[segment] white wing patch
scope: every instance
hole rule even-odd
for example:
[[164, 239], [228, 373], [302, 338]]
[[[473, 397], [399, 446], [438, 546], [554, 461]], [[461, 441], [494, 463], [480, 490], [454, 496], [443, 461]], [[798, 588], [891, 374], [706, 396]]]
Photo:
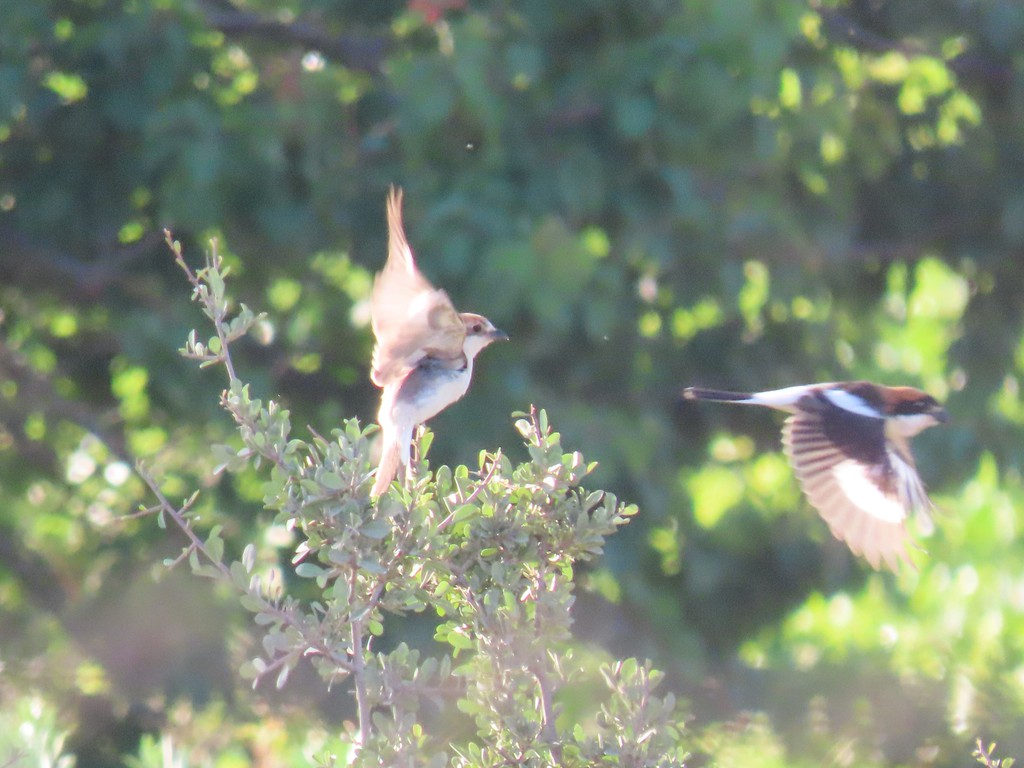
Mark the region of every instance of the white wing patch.
[[859, 462], [843, 453], [826, 435], [821, 413], [800, 411], [787, 419], [783, 430], [783, 443], [800, 485], [810, 502], [826, 522], [835, 537], [846, 542], [854, 553], [863, 556], [875, 569], [884, 564], [896, 572], [901, 559], [912, 564], [907, 547], [910, 540], [904, 521], [913, 506], [927, 507], [928, 503], [920, 480], [913, 466], [891, 449], [887, 449], [892, 474], [889, 483], [884, 482], [885, 468]]
[[824, 396], [835, 406], [849, 412], [859, 415], [872, 418], [884, 418], [877, 410], [869, 405], [860, 397], [844, 390], [840, 389], [825, 389], [823, 392]]
[[934, 531], [934, 525], [928, 513], [933, 508], [922, 481], [916, 469], [905, 461], [899, 453], [889, 450], [889, 455], [891, 464], [896, 474], [898, 493], [904, 507], [907, 511], [914, 510], [918, 512], [916, 518], [922, 534], [929, 535]]
[[790, 411], [794, 410], [797, 403], [803, 398], [824, 386], [831, 386], [827, 385], [805, 385], [789, 387], [777, 390], [754, 393], [747, 401], [741, 401]]
[[900, 500], [886, 495], [869, 475], [867, 466], [851, 459], [846, 459], [833, 466], [832, 472], [838, 485], [847, 498], [864, 513], [889, 523], [898, 523], [904, 520], [907, 514], [906, 510]]

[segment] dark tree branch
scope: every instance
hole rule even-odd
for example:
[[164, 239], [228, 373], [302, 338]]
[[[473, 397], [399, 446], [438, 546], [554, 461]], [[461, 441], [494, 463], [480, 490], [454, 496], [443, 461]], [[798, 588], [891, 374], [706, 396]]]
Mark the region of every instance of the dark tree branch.
[[136, 242], [110, 249], [110, 255], [94, 261], [88, 261], [49, 245], [38, 242], [13, 225], [0, 223], [0, 281], [13, 285], [52, 288], [59, 285], [62, 295], [93, 301], [99, 299], [107, 288], [122, 279], [125, 268], [149, 255], [160, 240], [159, 232], [149, 232]]
[[[104, 418], [96, 414], [86, 405], [68, 400], [59, 395], [49, 378], [33, 369], [18, 352], [0, 340], [0, 380], [17, 382], [17, 395], [13, 402], [0, 404], [0, 424], [13, 441], [20, 460], [37, 465], [48, 474], [59, 474], [59, 459], [51, 445], [28, 438], [24, 430], [25, 414], [41, 410], [50, 419], [62, 419], [74, 423], [104, 441], [113, 454], [130, 463], [122, 432], [103, 425]], [[35, 604], [59, 617], [68, 600], [60, 578], [43, 556], [33, 550], [23, 541], [20, 531], [9, 525], [0, 522], [0, 566], [16, 578]]]
[[[75, 424], [94, 435], [106, 445], [113, 455], [128, 463], [134, 461], [128, 453], [123, 432], [111, 423], [118, 418], [115, 408], [107, 415], [99, 415], [87, 405], [64, 398], [56, 390], [51, 380], [31, 367], [21, 354], [7, 345], [5, 341], [0, 340], [0, 380], [15, 381], [18, 385], [18, 396], [9, 412], [22, 414], [41, 410], [48, 418], [61, 419]], [[20, 432], [19, 425], [22, 421], [14, 425], [15, 438]], [[52, 456], [52, 448], [45, 447], [45, 456]], [[0, 408], [0, 418], [6, 413]], [[51, 463], [57, 462], [54, 455]]]
[[859, 50], [866, 50], [880, 53], [894, 51], [901, 52], [910, 55], [918, 55], [927, 53], [923, 46], [915, 42], [895, 41], [871, 30], [843, 13], [840, 9], [823, 7], [818, 3], [812, 3], [821, 18], [824, 29], [828, 37], [835, 43], [845, 43]]
[[206, 0], [200, 4], [204, 9], [204, 17], [209, 25], [229, 37], [248, 36], [262, 38], [276, 43], [295, 44], [314, 50], [350, 69], [379, 74], [382, 62], [390, 43], [387, 38], [350, 35], [333, 35], [315, 23], [301, 20], [283, 21], [241, 9], [226, 0]]
[[59, 576], [44, 558], [25, 543], [19, 530], [5, 523], [0, 523], [0, 566], [14, 576], [30, 598], [31, 603], [53, 614], [60, 614], [66, 603], [66, 594]]
[[[812, 5], [819, 15], [826, 35], [833, 43], [848, 45], [858, 50], [878, 53], [897, 52], [910, 56], [921, 55], [931, 55], [941, 58], [939, 54], [929, 50], [922, 44], [915, 41], [895, 40], [873, 31], [838, 8], [824, 7], [816, 0]], [[1006, 86], [1013, 80], [1013, 69], [1008, 63], [976, 51], [967, 51], [948, 60], [948, 65], [957, 76], [981, 80], [997, 86]]]

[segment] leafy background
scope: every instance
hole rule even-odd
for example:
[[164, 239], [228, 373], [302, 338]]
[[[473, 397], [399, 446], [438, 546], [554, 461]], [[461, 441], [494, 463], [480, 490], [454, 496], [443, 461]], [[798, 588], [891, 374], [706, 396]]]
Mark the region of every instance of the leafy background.
[[[29, 725], [41, 744], [62, 734], [80, 766], [119, 765], [172, 735], [199, 765], [301, 762], [353, 715], [345, 693], [298, 674], [284, 691], [249, 690], [235, 672], [252, 642], [248, 617], [204, 582], [161, 566], [182, 544], [150, 519], [119, 519], [149, 500], [130, 467], [140, 458], [180, 497], [201, 486], [206, 513], [231, 543], [259, 535], [266, 550], [286, 547], [289, 532], [265, 524], [257, 477], [215, 478], [209, 444], [230, 439], [232, 427], [217, 407], [221, 381], [182, 362], [176, 351], [199, 318], [160, 234], [168, 226], [196, 259], [215, 237], [233, 268], [233, 293], [271, 318], [242, 352], [245, 378], [290, 405], [294, 423], [326, 431], [347, 415], [373, 421], [377, 394], [368, 381], [368, 292], [385, 253], [383, 198], [391, 182], [406, 188], [406, 225], [423, 270], [464, 309], [484, 312], [514, 340], [484, 353], [469, 397], [435, 420], [434, 462], [472, 463], [481, 448], [518, 449], [509, 414], [534, 402], [547, 410], [565, 445], [601, 462], [593, 482], [640, 506], [641, 515], [611, 539], [603, 560], [582, 575], [575, 633], [581, 646], [650, 658], [693, 709], [696, 759], [728, 765], [962, 765], [976, 735], [1024, 751], [1024, 551], [1017, 541], [1022, 459], [1024, 171], [1024, 8], [1009, 0], [800, 2], [781, 0], [388, 1], [0, 0], [0, 602], [0, 747]], [[677, 392], [688, 383], [750, 390], [851, 377], [922, 386], [948, 403], [954, 424], [919, 437], [915, 452], [941, 514], [914, 571], [878, 575], [849, 555], [802, 500], [779, 449], [779, 418], [767, 412], [680, 404]], [[407, 621], [396, 630], [413, 645], [430, 649], [430, 623]]]

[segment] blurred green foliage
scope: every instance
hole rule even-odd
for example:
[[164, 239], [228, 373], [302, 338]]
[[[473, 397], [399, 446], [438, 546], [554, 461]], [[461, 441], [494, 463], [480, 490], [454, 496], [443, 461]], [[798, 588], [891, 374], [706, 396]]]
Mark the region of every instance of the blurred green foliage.
[[[183, 543], [145, 518], [123, 518], [151, 498], [129, 467], [141, 457], [174, 499], [203, 488], [195, 509], [231, 550], [255, 538], [284, 579], [293, 533], [262, 512], [263, 482], [253, 471], [215, 478], [210, 445], [231, 442], [232, 426], [217, 407], [221, 381], [182, 362], [175, 351], [198, 320], [160, 234], [168, 226], [197, 255], [217, 237], [239, 299], [269, 314], [235, 355], [255, 396], [280, 399], [298, 424], [327, 434], [346, 417], [373, 420], [377, 394], [369, 382], [368, 290], [385, 254], [384, 193], [391, 182], [406, 187], [408, 235], [424, 271], [464, 309], [484, 312], [515, 339], [481, 359], [469, 396], [434, 421], [436, 462], [471, 465], [481, 449], [522, 450], [507, 414], [535, 402], [549, 412], [566, 446], [600, 462], [592, 480], [642, 511], [578, 577], [575, 635], [580, 647], [653, 660], [670, 690], [690, 700], [701, 750], [719, 764], [962, 765], [978, 735], [1008, 755], [1024, 752], [1024, 577], [1020, 531], [1024, 355], [1024, 137], [1020, 67], [1024, 9], [1011, 0], [870, 2], [581, 0], [355, 2], [351, 0], [0, 0], [0, 643], [2, 723], [35, 723], [43, 741], [1, 743], [11, 754], [54, 755], [62, 731], [80, 766], [155, 762], [174, 751], [192, 765], [315, 761], [354, 715], [347, 698], [300, 665], [284, 691], [248, 690], [235, 673], [256, 642], [248, 619], [221, 590], [161, 566]], [[697, 409], [676, 400], [686, 383], [757, 389], [848, 377], [923, 386], [948, 403], [955, 423], [920, 437], [914, 449], [941, 514], [914, 571], [877, 575], [852, 558], [802, 499], [779, 451], [778, 418], [739, 409]], [[435, 626], [405, 618], [388, 631], [428, 650]]]

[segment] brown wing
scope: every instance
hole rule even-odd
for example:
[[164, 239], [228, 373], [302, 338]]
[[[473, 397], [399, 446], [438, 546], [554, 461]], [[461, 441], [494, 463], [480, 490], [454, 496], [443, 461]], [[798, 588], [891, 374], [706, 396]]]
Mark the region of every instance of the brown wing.
[[402, 192], [392, 187], [387, 200], [387, 212], [389, 231], [389, 250], [387, 263], [375, 279], [371, 303], [371, 322], [376, 341], [373, 353], [371, 379], [378, 386], [383, 386], [402, 377], [427, 355], [443, 359], [454, 359], [462, 355], [465, 327], [447, 294], [433, 286], [418, 270], [404, 232], [401, 213]]
[[793, 469], [805, 494], [829, 526], [835, 537], [846, 542], [855, 554], [862, 555], [877, 570], [882, 561], [895, 572], [901, 559], [912, 564], [907, 547], [909, 536], [905, 524], [909, 505], [917, 503], [919, 497], [916, 491], [909, 495], [907, 485], [915, 482], [922, 498], [924, 494], [915, 469], [886, 448], [883, 420], [864, 418], [863, 430], [878, 430], [874, 463], [867, 462], [864, 456], [853, 455], [828, 436], [822, 413], [802, 411], [788, 417], [783, 430], [783, 443]]

